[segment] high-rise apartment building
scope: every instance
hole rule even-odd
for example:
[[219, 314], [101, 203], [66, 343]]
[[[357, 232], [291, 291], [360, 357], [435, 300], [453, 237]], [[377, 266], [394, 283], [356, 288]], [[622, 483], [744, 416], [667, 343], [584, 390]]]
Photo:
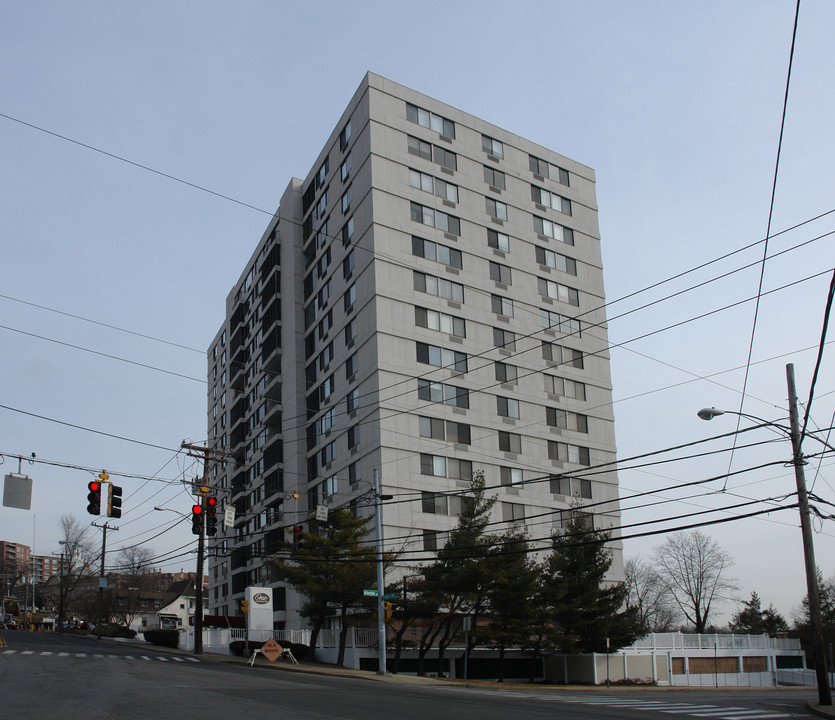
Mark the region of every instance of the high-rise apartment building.
[[[619, 515], [609, 358], [594, 172], [588, 167], [434, 99], [370, 73], [364, 79], [304, 180], [291, 179], [276, 213], [226, 301], [226, 318], [209, 350], [209, 444], [234, 454], [237, 460], [213, 467], [212, 480], [221, 500], [236, 506], [235, 526], [210, 539], [210, 614], [235, 614], [246, 586], [267, 583], [262, 559], [284, 545], [286, 529], [320, 506], [350, 505], [369, 493], [373, 470], [394, 500], [384, 508], [384, 536], [405, 563], [429, 559], [452, 527], [473, 474], [482, 471], [490, 495], [496, 495], [492, 530], [523, 523], [531, 538], [547, 538], [571, 513], [593, 504], [587, 519], [597, 527], [617, 527]], [[300, 628], [295, 594], [275, 584], [275, 627]], [[621, 574], [622, 559], [616, 542], [613, 576]], [[367, 503], [359, 503], [358, 513], [372, 512]]]

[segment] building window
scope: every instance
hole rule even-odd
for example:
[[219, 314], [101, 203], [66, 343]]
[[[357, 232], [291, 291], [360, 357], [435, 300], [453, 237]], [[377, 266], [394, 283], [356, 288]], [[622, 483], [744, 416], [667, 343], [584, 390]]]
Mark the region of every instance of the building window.
[[453, 171], [457, 170], [457, 157], [455, 153], [446, 149], [436, 145], [432, 148], [434, 162], [442, 167]]
[[[421, 453], [420, 457], [421, 469], [421, 474], [425, 475], [441, 477], [446, 477], [446, 459], [445, 457]], [[424, 501], [427, 494], [432, 496], [432, 493], [424, 493]]]
[[511, 486], [516, 486], [523, 485], [523, 473], [521, 469], [508, 467], [500, 467], [500, 477], [502, 485]]
[[484, 181], [493, 188], [504, 190], [506, 187], [505, 174], [497, 169], [486, 166], [483, 167], [484, 175]]
[[445, 545], [448, 539], [448, 532], [429, 530], [424, 529], [423, 532], [423, 548], [424, 552], [434, 552]]
[[416, 342], [416, 358], [418, 363], [429, 364], [438, 367], [448, 368], [459, 372], [466, 373], [468, 364], [467, 357], [465, 353], [442, 348], [424, 343]]
[[458, 186], [414, 169], [410, 169], [409, 174], [411, 186], [439, 197], [450, 202], [457, 203], [459, 198], [458, 191]]
[[571, 495], [570, 487], [571, 481], [569, 477], [558, 475], [553, 475], [549, 477], [550, 492], [553, 494], [567, 496]]
[[572, 463], [590, 466], [590, 451], [588, 447], [578, 446], [570, 444], [553, 441], [548, 441], [548, 451], [549, 459], [554, 461]]
[[416, 306], [415, 309], [415, 324], [419, 327], [421, 327], [447, 333], [459, 337], [466, 337], [466, 324], [463, 318], [457, 317], [444, 313]]
[[350, 312], [355, 304], [356, 298], [356, 287], [353, 283], [344, 294], [343, 297], [344, 308], [345, 312]]
[[546, 392], [582, 401], [586, 401], [586, 387], [584, 383], [545, 374], [543, 374]]
[[344, 338], [346, 346], [350, 346], [354, 341], [356, 337], [356, 318], [352, 318], [344, 328]]
[[519, 406], [519, 402], [515, 399], [497, 396], [497, 414], [502, 417], [506, 417], [519, 419], [520, 415]]
[[349, 178], [351, 170], [352, 164], [351, 154], [349, 153], [341, 164], [340, 167], [340, 176], [343, 183]]
[[521, 453], [521, 435], [504, 431], [499, 431], [498, 433], [499, 451], [514, 453], [518, 454]]
[[512, 284], [512, 276], [510, 267], [502, 264], [491, 261], [489, 261], [489, 275], [492, 280], [508, 285]]
[[346, 410], [349, 415], [359, 409], [359, 388], [354, 388], [346, 397]]
[[347, 436], [348, 448], [351, 449], [358, 445], [360, 432], [359, 425], [354, 425], [348, 429]]
[[471, 432], [469, 424], [447, 421], [446, 425], [447, 441], [452, 443], [468, 445], [471, 444]]
[[419, 399], [426, 401], [442, 403], [462, 408], [469, 408], [469, 394], [468, 389], [451, 385], [434, 382], [423, 379], [418, 379], [418, 395]]
[[556, 240], [572, 246], [575, 244], [574, 239], [574, 232], [570, 228], [566, 228], [543, 218], [537, 216], [533, 216], [534, 229], [536, 233]]
[[565, 528], [571, 520], [578, 521], [582, 530], [590, 532], [594, 530], [594, 521], [592, 513], [584, 512], [577, 510], [562, 510], [554, 513], [552, 524], [556, 528]]
[[495, 372], [495, 380], [502, 383], [516, 382], [517, 380], [518, 372], [516, 366], [501, 362], [494, 362]]
[[341, 198], [341, 210], [343, 215], [347, 214], [350, 208], [352, 200], [352, 185], [349, 186]]
[[413, 255], [437, 262], [459, 269], [463, 267], [461, 251], [416, 236], [412, 236], [412, 249]]
[[316, 431], [318, 436], [323, 435], [331, 430], [335, 422], [335, 409], [330, 407], [316, 423]]
[[419, 416], [419, 433], [420, 437], [435, 439], [440, 440], [445, 440], [444, 420], [440, 419], [423, 416]]
[[348, 467], [348, 476], [350, 485], [354, 485], [360, 480], [358, 462], [353, 462]]
[[540, 205], [543, 205], [563, 214], [570, 216], [572, 215], [572, 208], [570, 200], [533, 185], [531, 185], [531, 192], [532, 200]]
[[579, 337], [581, 334], [580, 320], [542, 309], [540, 311], [540, 326], [557, 331], [566, 335], [575, 335]]
[[432, 145], [429, 143], [412, 136], [408, 136], [407, 141], [407, 148], [409, 153], [430, 161], [432, 160]]
[[524, 505], [517, 503], [510, 503], [502, 502], [502, 518], [504, 522], [515, 523], [519, 523], [523, 522], [525, 518]]
[[509, 241], [509, 236], [503, 233], [500, 233], [494, 230], [489, 229], [487, 230], [488, 242], [488, 246], [506, 253], [510, 252]]
[[350, 251], [345, 257], [342, 264], [343, 270], [343, 277], [346, 278], [350, 275], [354, 267], [354, 252]]
[[546, 407], [546, 422], [548, 426], [584, 433], [588, 433], [588, 417], [585, 415], [555, 408]]
[[508, 350], [515, 351], [516, 348], [515, 343], [515, 334], [514, 332], [498, 328], [493, 328], [493, 338], [494, 346]]
[[329, 158], [326, 158], [322, 165], [320, 166], [319, 170], [315, 179], [315, 184], [317, 189], [323, 186], [325, 183], [326, 178], [329, 171]]
[[574, 288], [542, 278], [538, 278], [538, 288], [540, 295], [566, 303], [575, 306], [579, 306], [579, 291]]
[[492, 198], [486, 198], [486, 212], [492, 217], [504, 221], [508, 220], [508, 216], [507, 205]]
[[491, 297], [491, 307], [493, 312], [499, 315], [510, 317], [514, 317], [514, 305], [512, 299], [493, 294]]
[[340, 134], [339, 140], [340, 144], [340, 150], [344, 150], [348, 145], [351, 138], [351, 124], [350, 119], [343, 128]]
[[456, 217], [429, 207], [413, 202], [411, 204], [411, 219], [416, 222], [436, 228], [445, 232], [455, 235], [460, 235], [460, 219]]
[[354, 353], [345, 361], [346, 379], [350, 379], [356, 374], [358, 367], [358, 354]]
[[577, 263], [574, 259], [539, 246], [536, 246], [535, 250], [536, 254], [536, 261], [541, 265], [564, 272], [573, 276], [577, 276]]
[[531, 171], [535, 174], [552, 180], [566, 186], [570, 186], [568, 171], [529, 154], [529, 166]]
[[320, 450], [320, 467], [324, 467], [333, 461], [335, 456], [335, 441], [331, 441]]
[[482, 149], [489, 155], [499, 158], [503, 158], [503, 143], [485, 135], [482, 135]]
[[460, 303], [464, 303], [464, 290], [463, 285], [448, 280], [423, 273], [417, 271], [413, 271], [414, 283], [414, 290], [443, 298]]
[[406, 102], [406, 116], [409, 121], [433, 130], [446, 137], [455, 139], [455, 126], [454, 122], [441, 116], [435, 114]]
[[354, 220], [351, 216], [342, 228], [341, 233], [341, 237], [343, 245], [347, 245], [352, 242], [354, 229]]
[[560, 364], [564, 364], [579, 369], [584, 369], [584, 360], [582, 351], [569, 348], [546, 341], [542, 341], [542, 355], [543, 359]]

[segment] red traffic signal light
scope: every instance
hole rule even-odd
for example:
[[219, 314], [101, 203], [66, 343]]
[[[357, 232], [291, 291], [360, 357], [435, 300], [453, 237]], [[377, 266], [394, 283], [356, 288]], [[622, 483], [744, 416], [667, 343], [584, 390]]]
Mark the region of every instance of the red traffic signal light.
[[202, 507], [199, 503], [192, 506], [192, 530], [193, 534], [200, 535], [202, 532]]
[[293, 550], [299, 550], [303, 543], [303, 534], [304, 530], [303, 525], [299, 524], [294, 526], [293, 531]]
[[87, 511], [90, 514], [97, 515], [101, 515], [101, 483], [97, 481], [90, 481], [88, 484], [88, 490], [89, 490], [87, 498], [88, 502]]
[[209, 495], [206, 499], [206, 529], [207, 535], [212, 536], [216, 535], [217, 531], [217, 523], [216, 510], [217, 498]]

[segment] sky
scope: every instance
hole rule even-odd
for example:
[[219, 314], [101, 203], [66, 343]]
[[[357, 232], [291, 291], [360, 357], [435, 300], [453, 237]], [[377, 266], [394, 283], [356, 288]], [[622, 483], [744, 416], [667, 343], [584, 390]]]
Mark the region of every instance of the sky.
[[[589, 0], [441, 2], [221, 2], [213, 0], [26, 2], [0, 1], [0, 448], [3, 474], [22, 472], [34, 479], [31, 511], [0, 507], [0, 539], [33, 545], [37, 554], [58, 553], [62, 514], [86, 521], [86, 483], [104, 468], [124, 490], [124, 514], [108, 537], [108, 550], [141, 543], [152, 549], [165, 570], [191, 569], [195, 561], [189, 523], [155, 505], [188, 513], [192, 500], [180, 480], [197, 474], [192, 460], [176, 452], [182, 440], [201, 442], [206, 436], [206, 351], [225, 315], [225, 301], [292, 176], [304, 177], [364, 75], [369, 69], [595, 168], [607, 298], [617, 444], [620, 460], [708, 438], [757, 423], [727, 414], [706, 424], [695, 415], [702, 406], [740, 410], [757, 418], [787, 424], [786, 363], [794, 363], [800, 401], [808, 401], [835, 257], [833, 180], [834, 4], [826, 0], [803, 0], [799, 15], [779, 165], [777, 159], [796, 5], [788, 0], [707, 0], [699, 2]], [[738, 443], [758, 446], [620, 471], [623, 524], [665, 521], [623, 530], [626, 534], [669, 529], [791, 503], [795, 485], [789, 441], [780, 433], [761, 429], [740, 435]], [[790, 619], [805, 594], [801, 537], [796, 508], [702, 528], [734, 559], [739, 599], [756, 592]], [[832, 459], [816, 457], [825, 445], [807, 438], [807, 481], [823, 516], [834, 513], [835, 479]], [[835, 376], [830, 345], [822, 358], [808, 429], [833, 426]], [[831, 519], [814, 519], [817, 562], [826, 578], [835, 575], [835, 526]], [[624, 539], [624, 556], [649, 560], [666, 535]], [[729, 448], [726, 438], [650, 459], [657, 460]], [[742, 508], [677, 520], [669, 518], [753, 501]], [[721, 605], [715, 621], [726, 622], [736, 604]], [[727, 474], [731, 477], [684, 488], [674, 486]]]

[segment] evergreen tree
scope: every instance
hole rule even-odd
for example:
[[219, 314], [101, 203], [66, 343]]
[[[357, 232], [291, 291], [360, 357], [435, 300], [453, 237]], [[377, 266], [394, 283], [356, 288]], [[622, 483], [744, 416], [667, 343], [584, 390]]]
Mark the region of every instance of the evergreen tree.
[[764, 611], [761, 606], [761, 600], [756, 592], [752, 592], [750, 600], [742, 602], [742, 608], [733, 617], [729, 625], [732, 632], [750, 634], [767, 634], [773, 637], [788, 631], [788, 625], [784, 618], [771, 605]]
[[376, 552], [372, 545], [365, 542], [371, 517], [358, 518], [344, 508], [330, 511], [327, 523], [319, 525], [318, 532], [306, 531], [302, 533], [303, 545], [288, 559], [275, 557], [268, 560], [267, 564], [276, 578], [286, 581], [306, 598], [298, 613], [312, 623], [310, 652], [313, 657], [319, 633], [327, 616], [336, 610], [340, 614], [341, 624], [339, 652], [337, 664], [342, 664], [350, 618], [349, 610], [363, 606], [363, 589], [373, 586], [376, 576]]
[[612, 563], [611, 552], [604, 547], [610, 539], [610, 533], [598, 530], [588, 530], [584, 514], [574, 512], [567, 523], [564, 534], [554, 534], [554, 549], [544, 563], [544, 599], [549, 604], [553, 618], [563, 633], [561, 647], [564, 652], [606, 652], [608, 638], [612, 650], [629, 645], [641, 634], [640, 621], [635, 608], [622, 609], [627, 595], [626, 583], [606, 583], [604, 578]]
[[[471, 483], [470, 492], [460, 498], [461, 510], [456, 527], [450, 532], [449, 539], [439, 551], [437, 561], [423, 569], [427, 594], [436, 598], [439, 607], [443, 608], [443, 614], [433, 631], [425, 638], [429, 646], [438, 639], [439, 663], [443, 668], [444, 650], [461, 629], [461, 614], [470, 614], [474, 628], [484, 608], [485, 594], [490, 579], [487, 560], [494, 538], [485, 533], [495, 498], [485, 498], [483, 472], [476, 472]], [[419, 673], [423, 672], [422, 665], [426, 643], [422, 643], [422, 652], [419, 656]]]
[[[831, 577], [828, 581], [824, 581], [819, 567], [817, 573], [817, 580], [819, 593], [823, 646], [826, 652], [830, 645], [835, 643], [835, 576]], [[813, 638], [809, 609], [808, 595], [802, 599], [801, 610], [795, 614], [793, 629], [801, 639], [801, 644], [807, 655], [807, 660], [814, 665]]]
[[504, 678], [504, 659], [506, 647], [525, 646], [530, 642], [535, 598], [538, 585], [539, 570], [529, 556], [527, 537], [514, 528], [500, 537], [487, 558], [487, 567], [490, 579], [486, 594], [490, 623], [484, 628], [474, 629], [473, 637], [499, 647], [499, 668], [498, 679], [501, 683]]

